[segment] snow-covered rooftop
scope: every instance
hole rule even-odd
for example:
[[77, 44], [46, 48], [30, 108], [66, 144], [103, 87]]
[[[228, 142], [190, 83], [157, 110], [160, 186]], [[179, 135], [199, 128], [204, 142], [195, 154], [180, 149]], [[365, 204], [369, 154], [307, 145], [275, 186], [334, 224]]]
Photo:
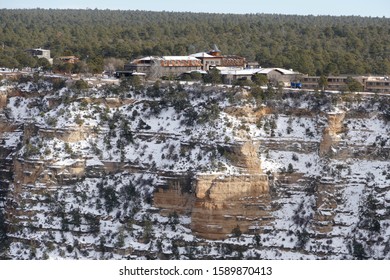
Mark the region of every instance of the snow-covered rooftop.
[[299, 73], [295, 72], [291, 69], [289, 70], [281, 68], [261, 68], [256, 70], [259, 70], [258, 71], [257, 73], [263, 74], [267, 74], [273, 71], [277, 71], [285, 75], [290, 75], [297, 74]]
[[195, 57], [189, 56], [162, 56], [161, 59], [164, 60], [191, 60], [196, 61], [199, 60]]
[[136, 63], [142, 61], [156, 61], [160, 60], [167, 61], [198, 61], [200, 60], [195, 57], [191, 56], [149, 56], [145, 57], [133, 60], [132, 63]]
[[199, 58], [215, 58], [215, 57], [205, 52], [201, 52], [193, 54], [189, 55], [192, 57]]
[[135, 76], [146, 76], [146, 73], [138, 72], [133, 72], [132, 75]]
[[259, 70], [260, 69], [224, 69], [226, 70], [221, 70], [220, 74], [221, 73], [223, 75], [252, 75], [256, 74]]

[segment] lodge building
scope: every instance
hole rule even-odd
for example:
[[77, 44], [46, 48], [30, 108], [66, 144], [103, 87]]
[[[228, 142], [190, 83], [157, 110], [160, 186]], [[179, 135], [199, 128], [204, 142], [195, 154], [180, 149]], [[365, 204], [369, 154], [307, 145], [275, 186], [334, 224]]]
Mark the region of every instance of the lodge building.
[[[363, 91], [369, 92], [380, 93], [390, 93], [390, 80], [388, 76], [383, 77], [379, 76], [350, 76], [343, 75], [339, 76], [330, 76], [326, 77], [326, 84], [323, 89], [325, 90], [342, 91], [347, 91], [348, 87], [348, 79], [352, 78], [359, 83], [362, 87]], [[323, 88], [321, 88], [320, 84], [321, 76], [303, 76], [301, 80], [302, 88], [305, 89], [315, 89], [319, 90]]]
[[291, 69], [275, 68], [261, 68], [253, 67], [254, 64], [247, 63], [245, 58], [235, 55], [222, 55], [221, 51], [216, 46], [213, 50], [191, 54], [187, 56], [148, 56], [134, 60], [124, 66], [124, 70], [115, 72], [117, 76], [141, 76], [147, 79], [170, 78], [175, 78], [185, 73], [198, 72], [205, 75], [210, 69], [215, 68], [219, 70], [222, 77], [223, 82], [227, 84], [233, 84], [237, 81], [244, 80], [251, 80], [254, 75], [264, 75], [273, 86], [280, 85], [286, 87], [298, 87], [304, 89], [319, 90], [348, 91], [348, 83], [351, 78], [362, 85], [363, 91], [367, 91], [381, 93], [390, 93], [390, 81], [388, 77], [365, 76], [332, 75], [327, 77], [322, 89], [321, 86], [321, 77], [304, 75]]
[[126, 64], [123, 71], [117, 71], [118, 76], [125, 75], [123, 76], [138, 74], [143, 73], [149, 78], [175, 77], [185, 72], [201, 70], [202, 68], [202, 61], [194, 57], [188, 56], [163, 56], [159, 57], [155, 56], [149, 56], [134, 60], [130, 64]]
[[365, 88], [364, 86], [365, 91], [380, 93], [390, 93], [390, 80], [388, 76], [384, 76], [386, 77], [368, 77], [365, 81]]
[[222, 55], [220, 50], [216, 48], [207, 52], [203, 52], [192, 54], [188, 56], [150, 56], [136, 59], [125, 65], [124, 71], [117, 71], [117, 76], [127, 76], [141, 73], [145, 74], [147, 78], [161, 78], [165, 77], [172, 78], [184, 73], [189, 73], [195, 71], [203, 72], [211, 69], [209, 68], [221, 67], [246, 68], [246, 58], [235, 55]]

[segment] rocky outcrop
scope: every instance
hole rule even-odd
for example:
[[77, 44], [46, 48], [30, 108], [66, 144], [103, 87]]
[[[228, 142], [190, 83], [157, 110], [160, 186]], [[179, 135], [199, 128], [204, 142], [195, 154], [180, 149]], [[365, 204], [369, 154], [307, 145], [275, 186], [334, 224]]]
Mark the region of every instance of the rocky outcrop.
[[236, 156], [234, 161], [231, 163], [238, 167], [243, 168], [244, 172], [252, 174], [257, 174], [262, 173], [260, 160], [258, 156], [258, 144], [252, 143], [254, 142], [247, 141], [240, 145], [235, 146], [233, 150], [233, 154]]
[[6, 107], [7, 103], [7, 94], [3, 92], [0, 92], [0, 110]]
[[338, 143], [341, 139], [339, 134], [345, 131], [343, 123], [345, 116], [345, 112], [343, 111], [339, 111], [337, 112], [332, 112], [328, 113], [328, 126], [324, 129], [323, 133], [323, 137], [321, 142], [319, 152], [321, 156], [323, 156], [331, 152], [332, 151], [332, 147]]
[[270, 216], [270, 202], [268, 180], [267, 175], [260, 175], [248, 174], [246, 175], [218, 176], [214, 175], [201, 175], [197, 177], [196, 184], [196, 200], [193, 208], [191, 217], [192, 221], [191, 228], [199, 236], [209, 239], [224, 239], [230, 234], [234, 228], [238, 227], [242, 233], [251, 231], [262, 232], [262, 227], [268, 224], [272, 218]]
[[329, 184], [325, 184], [323, 183], [318, 185], [316, 191], [316, 205], [315, 210], [316, 208], [315, 214], [313, 218], [313, 222], [314, 226], [316, 232], [320, 234], [325, 234], [331, 232], [333, 229], [334, 222], [334, 218], [336, 214], [337, 205], [336, 196], [337, 187], [332, 182]]
[[188, 180], [180, 179], [169, 179], [167, 185], [159, 187], [154, 194], [154, 205], [161, 209], [162, 213], [166, 215], [174, 213], [191, 215], [191, 229], [198, 236], [209, 239], [223, 239], [229, 236], [234, 228], [239, 227], [243, 233], [253, 232], [260, 233], [264, 226], [268, 225], [272, 218], [270, 214], [270, 201], [268, 179], [267, 175], [257, 174], [247, 174], [245, 175], [233, 175], [229, 176], [217, 175], [199, 175], [195, 178], [195, 189], [192, 188], [192, 184]]
[[158, 188], [154, 195], [154, 206], [162, 208], [163, 213], [186, 213], [191, 215], [191, 228], [196, 235], [210, 239], [222, 239], [228, 237], [234, 228], [239, 227], [242, 232], [261, 231], [263, 226], [269, 223], [271, 219], [269, 211], [270, 203], [268, 179], [267, 175], [262, 174], [260, 161], [258, 155], [258, 147], [252, 142], [243, 142], [243, 143], [224, 148], [224, 155], [237, 167], [241, 169], [242, 174], [230, 175], [220, 175], [216, 174], [210, 175], [198, 174], [193, 178], [168, 180], [166, 185]]
[[272, 111], [271, 107], [263, 106], [259, 108], [255, 108], [251, 106], [243, 106], [241, 107], [227, 107], [224, 111], [228, 114], [235, 117], [239, 118], [244, 117], [254, 122], [259, 118], [271, 113]]
[[77, 127], [78, 126], [63, 128], [42, 127], [32, 123], [26, 123], [24, 127], [24, 139], [28, 139], [32, 136], [38, 135], [43, 138], [49, 139], [56, 138], [65, 142], [72, 143], [85, 140], [91, 135], [97, 134], [94, 130], [88, 127], [81, 126]]
[[185, 215], [190, 215], [194, 206], [195, 198], [193, 187], [192, 176], [185, 176], [181, 177], [179, 176], [177, 177], [169, 177], [164, 180], [166, 180], [164, 185], [158, 187], [154, 195], [153, 203], [157, 207], [161, 209], [161, 214], [168, 215], [174, 213]]

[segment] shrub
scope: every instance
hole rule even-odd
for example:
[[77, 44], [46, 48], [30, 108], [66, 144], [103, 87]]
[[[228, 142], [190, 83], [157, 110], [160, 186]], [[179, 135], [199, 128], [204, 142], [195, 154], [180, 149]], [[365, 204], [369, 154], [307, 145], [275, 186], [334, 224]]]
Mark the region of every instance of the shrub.
[[146, 122], [141, 119], [140, 118], [138, 125], [138, 129], [148, 130], [151, 129], [151, 125], [150, 127]]
[[53, 79], [52, 84], [54, 92], [55, 91], [59, 90], [65, 87], [66, 85], [66, 83], [64, 79], [60, 78], [55, 78], [57, 79]]
[[56, 117], [48, 116], [46, 119], [47, 126], [48, 125], [52, 127], [55, 127], [57, 124], [57, 119]]
[[366, 259], [366, 254], [364, 248], [362, 244], [358, 242], [354, 239], [352, 245], [352, 251], [353, 255], [356, 259], [361, 260]]
[[219, 69], [213, 68], [209, 70], [208, 74], [204, 75], [203, 78], [204, 83], [210, 83], [214, 84], [214, 85], [222, 82], [222, 78], [221, 77]]
[[125, 238], [124, 233], [122, 228], [119, 233], [117, 238], [116, 247], [119, 247], [120, 248], [125, 246]]
[[70, 143], [65, 143], [64, 148], [65, 152], [69, 154], [72, 154], [73, 152], [73, 151], [70, 145], [68, 144]]
[[238, 239], [242, 234], [242, 232], [238, 224], [237, 224], [235, 228], [233, 228], [231, 234], [232, 232], [232, 235]]
[[294, 171], [293, 165], [290, 163], [289, 164], [287, 170], [288, 173], [293, 173]]
[[169, 215], [169, 219], [168, 223], [171, 227], [172, 230], [176, 230], [176, 225], [180, 224], [179, 223], [179, 217], [177, 213], [175, 212], [174, 212]]
[[83, 125], [84, 121], [81, 117], [80, 113], [79, 115], [78, 113], [75, 118], [75, 123], [80, 126]]
[[103, 189], [103, 197], [105, 200], [105, 204], [106, 210], [108, 213], [112, 211], [118, 204], [118, 198], [116, 192], [113, 188], [109, 187]]
[[81, 90], [85, 90], [89, 88], [88, 83], [85, 81], [81, 79], [82, 80], [78, 80], [75, 82], [73, 87], [76, 89]]
[[24, 156], [27, 157], [33, 156], [39, 154], [39, 148], [34, 145], [33, 145], [30, 143], [28, 143], [25, 148], [25, 152]]
[[309, 239], [309, 234], [305, 229], [301, 231], [297, 231], [297, 238], [298, 238], [296, 246], [297, 248], [301, 249], [305, 246]]

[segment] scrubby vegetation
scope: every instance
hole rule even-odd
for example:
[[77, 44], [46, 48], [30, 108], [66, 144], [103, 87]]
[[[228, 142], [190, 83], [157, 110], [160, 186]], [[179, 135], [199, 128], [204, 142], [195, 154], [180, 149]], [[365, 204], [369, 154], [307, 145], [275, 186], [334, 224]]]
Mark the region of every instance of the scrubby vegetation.
[[[215, 43], [226, 54], [237, 54], [245, 57], [250, 61], [258, 61], [262, 67], [275, 67], [292, 68], [303, 73], [320, 75], [339, 74], [390, 74], [390, 59], [389, 54], [390, 36], [389, 31], [390, 19], [353, 17], [261, 15], [230, 15], [160, 12], [92, 10], [37, 10], [0, 10], [0, 38], [5, 47], [0, 50], [0, 66], [6, 67], [41, 66], [48, 67], [47, 62], [30, 57], [23, 51], [29, 48], [42, 47], [52, 50], [52, 56], [75, 55], [81, 58], [80, 62], [74, 65], [56, 65], [62, 71], [83, 72], [87, 71], [98, 73], [104, 69], [108, 71], [123, 67], [123, 62], [140, 56], [153, 55], [182, 55], [209, 50]], [[263, 83], [256, 78], [256, 83]]]
[[[10, 191], [6, 195], [7, 221], [0, 215], [0, 243], [7, 257], [15, 259], [80, 258], [86, 259], [153, 258], [186, 259], [287, 259], [310, 258], [388, 259], [390, 251], [388, 244], [389, 210], [390, 197], [388, 193], [390, 140], [389, 116], [390, 103], [387, 95], [334, 94], [322, 92], [290, 92], [271, 88], [248, 88], [159, 81], [153, 84], [140, 84], [136, 81], [123, 80], [120, 85], [102, 85], [85, 88], [72, 85], [66, 87], [56, 79], [36, 75], [6, 82], [18, 95], [9, 96], [3, 119], [17, 127], [16, 131], [3, 133], [0, 144], [3, 151], [12, 150], [13, 159], [8, 161]], [[223, 219], [234, 219], [232, 229], [227, 232], [225, 240], [205, 240], [194, 234], [191, 214], [180, 209], [166, 209], [155, 205], [156, 197], [168, 191], [169, 199], [175, 196], [190, 202], [195, 194], [194, 176], [220, 176], [224, 178], [246, 176], [244, 152], [237, 148], [247, 142], [260, 143], [251, 154], [252, 162], [260, 159], [263, 179], [268, 175], [270, 191], [256, 208], [260, 217], [249, 230], [242, 223], [244, 216], [223, 215]], [[319, 154], [329, 124], [329, 117], [346, 113], [329, 153]], [[18, 164], [18, 173], [12, 164]], [[3, 177], [7, 169], [4, 163]]]

